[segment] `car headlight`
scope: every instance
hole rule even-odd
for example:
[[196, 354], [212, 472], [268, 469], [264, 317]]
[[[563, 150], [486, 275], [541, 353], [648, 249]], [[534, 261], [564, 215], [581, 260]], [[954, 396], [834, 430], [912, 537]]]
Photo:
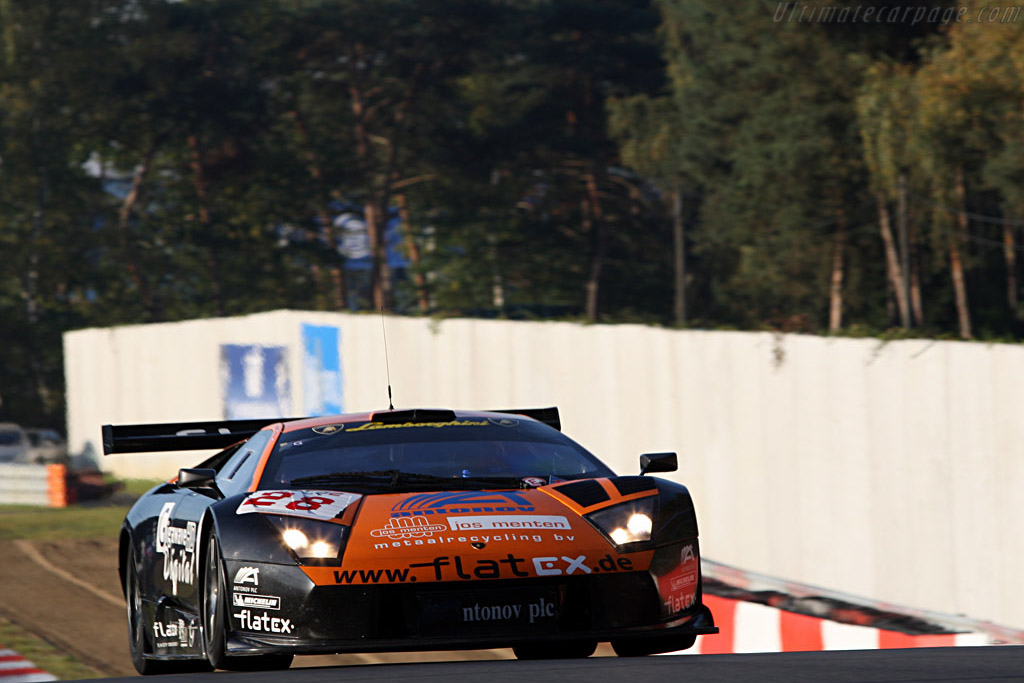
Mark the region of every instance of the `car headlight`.
[[607, 508], [586, 516], [587, 520], [599, 530], [617, 546], [622, 546], [634, 543], [643, 543], [651, 541], [657, 505], [657, 496], [652, 496]]
[[266, 515], [265, 517], [280, 535], [281, 541], [292, 553], [296, 558], [306, 564], [338, 564], [348, 533], [348, 527], [340, 524], [289, 516]]

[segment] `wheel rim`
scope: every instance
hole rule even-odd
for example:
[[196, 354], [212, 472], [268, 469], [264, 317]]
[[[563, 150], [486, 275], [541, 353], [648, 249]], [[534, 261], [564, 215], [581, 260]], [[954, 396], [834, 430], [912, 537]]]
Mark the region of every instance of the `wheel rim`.
[[142, 596], [138, 588], [138, 570], [135, 565], [135, 553], [128, 556], [128, 575], [125, 589], [125, 610], [128, 616], [128, 646], [131, 652], [132, 662], [137, 668], [143, 663], [145, 652], [145, 625], [142, 616]]
[[208, 556], [206, 578], [207, 596], [206, 603], [207, 609], [206, 622], [206, 628], [208, 635], [208, 643], [212, 644], [216, 626], [217, 614], [219, 604], [220, 591], [216, 541], [211, 537]]
[[138, 588], [138, 578], [133, 556], [130, 560], [128, 583], [128, 596], [126, 603], [128, 624], [131, 636], [131, 641], [133, 648], [141, 651], [142, 643], [142, 629], [141, 600]]

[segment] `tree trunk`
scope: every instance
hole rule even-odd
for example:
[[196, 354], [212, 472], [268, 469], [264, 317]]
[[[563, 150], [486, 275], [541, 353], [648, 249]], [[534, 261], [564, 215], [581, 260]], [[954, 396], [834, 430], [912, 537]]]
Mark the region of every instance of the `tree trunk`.
[[685, 238], [683, 216], [683, 202], [681, 189], [677, 186], [673, 193], [673, 217], [672, 221], [673, 229], [674, 263], [674, 303], [675, 321], [678, 326], [682, 326], [686, 324], [685, 259]]
[[605, 233], [602, 208], [598, 194], [598, 185], [593, 169], [585, 175], [586, 198], [584, 202], [584, 230], [589, 229], [591, 237], [590, 262], [586, 284], [586, 305], [585, 312], [587, 319], [593, 322], [597, 321], [599, 310], [599, 296], [600, 280], [605, 260], [607, 249], [607, 237]]
[[1010, 312], [1014, 319], [1019, 319], [1018, 306], [1018, 287], [1016, 269], [1016, 250], [1014, 230], [1014, 226], [1008, 222], [1003, 224], [1004, 261], [1005, 259], [1007, 278], [1007, 302]]
[[[912, 250], [910, 265], [910, 282], [911, 305], [914, 319], [916, 326], [924, 326], [926, 321], [923, 306], [920, 272], [920, 255], [916, 246]], [[908, 234], [910, 243], [916, 245], [916, 220], [913, 212], [908, 212]]]
[[37, 174], [38, 180], [37, 203], [32, 215], [31, 231], [28, 249], [28, 269], [26, 273], [23, 293], [26, 309], [27, 329], [25, 334], [28, 351], [27, 355], [30, 369], [38, 398], [44, 412], [49, 413], [53, 406], [53, 393], [49, 387], [40, 358], [39, 350], [42, 346], [41, 336], [39, 332], [39, 295], [40, 243], [42, 239], [44, 218], [48, 194], [48, 189], [44, 170], [40, 169]]
[[[343, 270], [343, 256], [339, 249], [339, 242], [334, 224], [324, 204], [325, 199], [321, 198], [317, 211], [318, 218], [323, 226], [332, 255], [332, 259], [338, 260], [330, 265], [330, 271], [333, 287], [334, 310], [341, 311], [346, 309], [347, 295]], [[324, 180], [323, 173], [317, 157], [310, 133], [300, 110], [296, 106], [292, 111], [292, 115], [300, 134], [305, 142], [308, 172], [313, 180], [322, 187]]]
[[887, 272], [891, 287], [894, 292], [902, 325], [904, 327], [910, 327], [909, 310], [904, 282], [900, 264], [892, 232], [889, 209], [883, 192], [879, 190], [876, 194], [879, 216], [879, 227], [884, 246], [886, 258]]
[[429, 309], [429, 302], [427, 297], [425, 277], [420, 268], [420, 250], [412, 231], [407, 199], [405, 193], [401, 192], [395, 195], [396, 202], [405, 242], [413, 272], [413, 280], [416, 287], [418, 306], [421, 313], [426, 314]]
[[966, 212], [966, 193], [963, 169], [958, 167], [956, 174], [955, 189], [958, 210], [957, 215], [957, 230], [950, 240], [950, 261], [960, 333], [961, 338], [966, 339], [972, 338], [972, 333], [964, 271], [959, 245], [961, 241], [966, 239], [969, 226], [969, 222]]
[[[349, 89], [354, 125], [356, 154], [360, 161], [362, 172], [369, 186], [364, 206], [364, 222], [366, 227], [371, 261], [370, 275], [371, 299], [376, 310], [387, 310], [390, 306], [382, 279], [386, 266], [386, 252], [383, 243], [383, 232], [377, 204], [377, 194], [374, 190], [375, 157], [371, 148], [367, 109], [357, 65], [363, 59], [362, 55], [349, 54], [352, 79]], [[390, 183], [390, 178], [384, 177], [385, 184]]]
[[390, 310], [390, 277], [388, 272], [387, 253], [387, 247], [385, 237], [386, 221], [375, 201], [369, 201], [364, 206], [364, 219], [367, 231], [371, 254], [371, 267], [370, 274], [372, 299], [375, 310]]
[[130, 277], [138, 290], [149, 321], [154, 322], [160, 319], [160, 313], [157, 307], [135, 247], [135, 241], [130, 232], [130, 219], [135, 206], [140, 198], [142, 186], [150, 169], [158, 145], [155, 141], [147, 151], [134, 173], [131, 188], [123, 200], [118, 216], [118, 228], [121, 247], [124, 252], [127, 269]]
[[910, 287], [910, 251], [908, 221], [908, 202], [906, 182], [906, 174], [900, 173], [898, 180], [898, 214], [897, 219], [900, 244], [899, 250], [901, 259], [901, 279], [904, 286], [903, 296], [907, 307], [907, 315], [903, 326], [909, 329], [913, 324], [909, 303], [911, 298]]
[[358, 46], [358, 54], [350, 53], [350, 71], [352, 78], [349, 88], [351, 107], [355, 122], [356, 151], [369, 186], [365, 206], [365, 217], [371, 253], [371, 285], [373, 302], [376, 309], [390, 310], [392, 303], [392, 280], [387, 258], [386, 229], [390, 218], [389, 205], [394, 181], [398, 173], [400, 146], [407, 122], [407, 115], [417, 94], [421, 78], [426, 68], [426, 62], [417, 63], [410, 78], [410, 84], [394, 111], [391, 121], [391, 138], [386, 140], [388, 152], [382, 168], [377, 166], [377, 158], [371, 150], [370, 123], [372, 107], [367, 105], [367, 91], [364, 87], [357, 65], [364, 59], [362, 46]]
[[226, 306], [222, 280], [216, 254], [216, 243], [208, 203], [208, 196], [204, 172], [204, 164], [201, 149], [196, 135], [192, 134], [187, 138], [190, 150], [190, 164], [193, 176], [193, 184], [196, 195], [200, 222], [207, 245], [207, 269], [214, 295], [215, 313], [220, 316], [226, 315]]
[[833, 240], [832, 269], [830, 283], [830, 302], [829, 331], [838, 332], [842, 326], [843, 298], [844, 262], [844, 256], [847, 228], [845, 211], [840, 203], [837, 207], [837, 218], [836, 229]]

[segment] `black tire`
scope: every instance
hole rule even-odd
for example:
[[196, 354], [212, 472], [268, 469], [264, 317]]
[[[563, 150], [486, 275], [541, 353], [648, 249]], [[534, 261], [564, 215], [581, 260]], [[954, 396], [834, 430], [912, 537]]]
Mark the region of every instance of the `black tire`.
[[643, 639], [611, 640], [612, 647], [618, 657], [634, 657], [651, 655], [688, 649], [695, 643], [696, 635], [674, 635]]
[[201, 672], [210, 670], [208, 664], [203, 660], [189, 661], [163, 661], [152, 659], [147, 659], [145, 655], [149, 653], [146, 640], [147, 631], [142, 608], [142, 600], [139, 588], [138, 568], [134, 549], [130, 549], [125, 560], [125, 586], [126, 608], [130, 654], [133, 665], [140, 675], [157, 675]]
[[273, 654], [246, 656], [226, 656], [226, 641], [225, 636], [227, 591], [222, 562], [216, 537], [211, 533], [207, 542], [203, 564], [204, 570], [202, 611], [203, 619], [202, 629], [204, 646], [209, 664], [212, 668], [236, 671], [282, 670], [290, 667], [294, 656], [290, 654]]
[[225, 662], [225, 611], [223, 600], [226, 593], [222, 565], [219, 554], [219, 547], [215, 536], [211, 534], [207, 541], [203, 561], [202, 636], [208, 662], [213, 669], [221, 668]]
[[548, 643], [532, 643], [520, 645], [512, 648], [517, 659], [526, 660], [553, 659], [571, 659], [586, 658], [592, 655], [597, 647], [597, 641], [560, 641]]

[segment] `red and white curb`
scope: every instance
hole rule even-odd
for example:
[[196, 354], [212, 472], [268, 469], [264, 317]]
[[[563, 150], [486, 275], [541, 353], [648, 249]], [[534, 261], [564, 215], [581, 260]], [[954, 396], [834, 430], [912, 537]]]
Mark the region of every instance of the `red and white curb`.
[[0, 648], [0, 683], [35, 683], [58, 680], [57, 677], [35, 666], [32, 662], [25, 659], [13, 650]]
[[837, 622], [787, 611], [766, 605], [705, 594], [703, 600], [713, 613], [715, 623], [720, 629], [720, 634], [699, 637], [692, 648], [673, 654], [713, 654], [805, 651], [967, 646], [990, 645], [989, 637], [983, 633], [967, 633], [924, 635], [913, 635], [871, 627]]

